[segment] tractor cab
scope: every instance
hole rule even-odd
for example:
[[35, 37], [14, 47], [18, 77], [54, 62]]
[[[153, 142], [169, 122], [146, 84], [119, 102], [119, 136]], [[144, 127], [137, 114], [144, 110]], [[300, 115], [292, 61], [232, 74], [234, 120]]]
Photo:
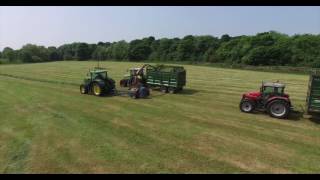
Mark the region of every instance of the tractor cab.
[[137, 72], [140, 70], [140, 71], [143, 75], [143, 69], [139, 70], [141, 69], [139, 68], [130, 68], [129, 71], [131, 76], [137, 75]]
[[261, 94], [264, 95], [270, 95], [272, 94], [280, 96], [284, 95], [284, 93], [285, 85], [281, 83], [273, 83], [267, 82], [269, 83], [262, 83], [262, 85], [260, 89]]
[[90, 79], [103, 79], [101, 80], [107, 79], [107, 71], [103, 69], [95, 69], [91, 71], [90, 72]]
[[143, 79], [145, 78], [144, 75], [144, 69], [142, 68], [131, 68], [127, 70], [127, 74], [125, 74], [123, 79], [120, 82], [120, 86], [123, 87], [129, 87], [133, 85], [134, 86], [136, 86], [136, 83], [134, 82], [140, 81], [138, 82], [144, 83], [145, 80]]
[[131, 69], [127, 69], [127, 74], [124, 75], [124, 78], [130, 79], [129, 78], [137, 75], [137, 71], [138, 73], [139, 69], [142, 75], [144, 73], [142, 68], [141, 71], [140, 68], [129, 68]]

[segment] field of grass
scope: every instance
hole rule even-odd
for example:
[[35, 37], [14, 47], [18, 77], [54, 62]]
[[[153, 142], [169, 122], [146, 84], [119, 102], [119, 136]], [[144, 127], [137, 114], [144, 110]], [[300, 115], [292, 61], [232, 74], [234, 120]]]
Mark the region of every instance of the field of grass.
[[[247, 91], [258, 90], [262, 80], [269, 81], [281, 80], [287, 84], [286, 92], [289, 93], [294, 106], [299, 110], [305, 103], [308, 80], [308, 75], [262, 72], [183, 65], [187, 70], [187, 86], [182, 94], [163, 94], [158, 91], [152, 91], [150, 99], [140, 99], [136, 100], [121, 96], [99, 97], [79, 94], [79, 85], [89, 68], [94, 68], [96, 62], [54, 62], [49, 63], [10, 65], [0, 65], [0, 72], [0, 158], [0, 173], [7, 173], [316, 173], [320, 172], [320, 126], [317, 121], [296, 117], [285, 120], [274, 119], [263, 113], [248, 114], [240, 112], [238, 108], [242, 93]], [[140, 66], [144, 63], [112, 62], [103, 62], [101, 66], [106, 67], [110, 76], [116, 80], [117, 86], [127, 68]]]

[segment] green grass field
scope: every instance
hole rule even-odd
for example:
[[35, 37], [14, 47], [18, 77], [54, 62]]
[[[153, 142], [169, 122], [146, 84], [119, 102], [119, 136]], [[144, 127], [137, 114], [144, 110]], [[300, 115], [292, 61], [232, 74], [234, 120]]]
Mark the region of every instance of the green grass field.
[[[287, 84], [286, 92], [289, 93], [294, 106], [299, 110], [305, 105], [308, 80], [308, 76], [291, 74], [250, 71], [183, 65], [187, 70], [187, 86], [182, 94], [163, 94], [158, 91], [152, 91], [150, 99], [140, 99], [136, 100], [121, 96], [99, 97], [79, 94], [79, 85], [89, 69], [95, 67], [97, 62], [54, 62], [49, 63], [10, 65], [0, 65], [0, 74], [14, 75], [14, 77], [0, 75], [0, 173], [7, 173], [316, 173], [320, 172], [320, 126], [317, 121], [296, 117], [285, 120], [274, 119], [263, 113], [247, 114], [239, 111], [239, 103], [242, 93], [259, 89], [262, 80], [269, 81], [281, 80]], [[102, 66], [107, 68], [110, 76], [116, 80], [117, 86], [127, 68], [140, 66], [144, 63], [112, 62], [102, 62]]]

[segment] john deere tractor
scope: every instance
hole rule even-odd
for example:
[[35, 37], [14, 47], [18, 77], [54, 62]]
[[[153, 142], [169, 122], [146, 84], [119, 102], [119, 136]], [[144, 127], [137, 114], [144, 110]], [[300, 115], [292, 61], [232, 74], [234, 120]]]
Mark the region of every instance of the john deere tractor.
[[112, 79], [108, 77], [107, 70], [103, 68], [94, 68], [94, 70], [89, 71], [89, 72], [83, 82], [80, 86], [80, 90], [81, 94], [92, 94], [96, 96], [100, 96], [104, 95], [113, 94], [115, 91], [115, 81]]
[[270, 116], [277, 118], [285, 118], [287, 117], [289, 113], [293, 108], [291, 105], [291, 102], [289, 98], [289, 95], [284, 93], [284, 91], [285, 85], [281, 83], [277, 82], [275, 83], [262, 83], [262, 85], [260, 89], [260, 92], [250, 92], [243, 94], [240, 104], [240, 110], [243, 112], [249, 113], [255, 110], [258, 110], [267, 111]]

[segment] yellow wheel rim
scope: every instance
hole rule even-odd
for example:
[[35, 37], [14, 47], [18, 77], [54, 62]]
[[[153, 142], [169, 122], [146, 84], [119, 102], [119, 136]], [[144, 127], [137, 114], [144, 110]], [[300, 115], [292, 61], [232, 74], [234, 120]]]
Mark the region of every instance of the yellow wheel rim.
[[101, 91], [100, 87], [99, 86], [95, 84], [93, 88], [94, 94], [96, 95], [100, 95]]

